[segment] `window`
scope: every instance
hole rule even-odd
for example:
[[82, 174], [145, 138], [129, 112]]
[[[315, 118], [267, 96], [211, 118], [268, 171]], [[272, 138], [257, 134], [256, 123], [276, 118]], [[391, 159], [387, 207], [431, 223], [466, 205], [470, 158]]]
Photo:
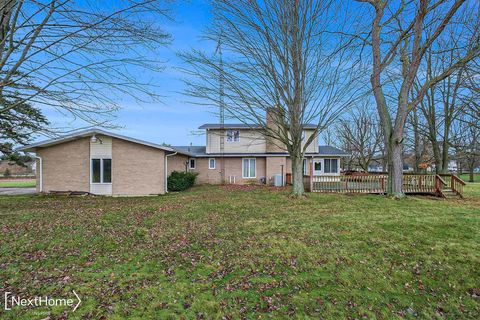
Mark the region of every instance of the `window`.
[[111, 183], [112, 179], [111, 170], [112, 172], [112, 166], [111, 159], [91, 159], [91, 183]]
[[321, 171], [322, 169], [322, 162], [320, 161], [314, 161], [314, 170], [317, 171]]
[[196, 166], [195, 159], [191, 158], [190, 158], [189, 161], [189, 169], [195, 169], [195, 164]]
[[242, 177], [245, 178], [255, 178], [256, 176], [256, 159], [254, 158], [244, 158], [243, 160], [242, 173]]
[[338, 159], [324, 159], [325, 168], [324, 172], [327, 173], [338, 173]]
[[238, 142], [240, 139], [240, 134], [239, 130], [227, 130], [227, 142]]
[[102, 183], [111, 183], [111, 159], [103, 159], [103, 176], [102, 174], [103, 179]]
[[308, 161], [307, 159], [303, 159], [303, 175], [307, 175], [309, 174], [308, 171]]
[[304, 130], [302, 131], [301, 140], [304, 141], [305, 141], [306, 135], [306, 131]]
[[209, 158], [209, 169], [215, 169], [216, 163], [215, 158]]
[[92, 159], [92, 183], [101, 183], [101, 159]]

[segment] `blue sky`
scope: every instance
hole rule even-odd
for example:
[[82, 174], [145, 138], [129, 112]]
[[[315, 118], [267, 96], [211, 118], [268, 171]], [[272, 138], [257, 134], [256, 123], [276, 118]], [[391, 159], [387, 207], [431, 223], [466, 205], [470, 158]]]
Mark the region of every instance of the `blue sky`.
[[[208, 1], [180, 1], [172, 4], [172, 14], [175, 21], [167, 21], [161, 24], [165, 30], [172, 35], [172, 44], [158, 51], [162, 59], [167, 60], [164, 72], [150, 75], [161, 85], [157, 93], [163, 96], [161, 103], [145, 103], [139, 104], [128, 99], [120, 101], [121, 109], [116, 115], [114, 123], [121, 127], [116, 130], [110, 130], [132, 137], [158, 143], [166, 142], [175, 145], [187, 145], [191, 143], [195, 145], [205, 145], [205, 136], [199, 135], [197, 129], [201, 124], [209, 122], [218, 122], [218, 117], [214, 114], [212, 109], [188, 103], [189, 98], [182, 94], [184, 87], [182, 80], [183, 75], [177, 68], [182, 64], [176, 55], [176, 51], [187, 50], [194, 47], [213, 51], [214, 45], [201, 40], [200, 35], [210, 22], [210, 9]], [[54, 126], [72, 130], [86, 125], [71, 118], [67, 115], [63, 115], [51, 109], [45, 109], [44, 113]], [[43, 140], [43, 137], [35, 140]]]

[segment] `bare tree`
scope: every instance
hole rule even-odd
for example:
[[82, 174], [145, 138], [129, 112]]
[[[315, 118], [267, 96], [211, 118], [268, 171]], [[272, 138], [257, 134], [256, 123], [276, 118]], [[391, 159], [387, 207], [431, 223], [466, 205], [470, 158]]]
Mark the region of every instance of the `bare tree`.
[[383, 147], [383, 138], [380, 126], [378, 122], [378, 117], [372, 116], [372, 110], [367, 103], [361, 107], [352, 108], [347, 117], [343, 119], [335, 126], [337, 138], [343, 149], [351, 155], [351, 160], [350, 167], [352, 164], [365, 171], [369, 171], [369, 166], [374, 159], [379, 157], [380, 152]]
[[162, 2], [152, 0], [120, 1], [113, 4], [96, 1], [59, 0], [40, 1], [0, 0], [0, 98], [8, 103], [0, 104], [0, 114], [6, 113], [20, 105], [30, 104], [43, 107], [48, 106], [81, 119], [90, 124], [102, 124], [118, 107], [118, 96], [126, 96], [149, 101], [158, 97], [154, 92], [153, 82], [141, 76], [144, 70], [160, 70], [162, 65], [157, 57], [152, 58], [156, 48], [169, 43], [169, 36], [159, 26], [158, 21], [166, 16], [167, 12]]
[[[269, 142], [288, 152], [292, 161], [293, 191], [296, 196], [304, 193], [302, 165], [306, 148], [314, 141], [315, 136], [336, 119], [344, 109], [354, 104], [361, 91], [360, 73], [355, 62], [345, 49], [348, 39], [334, 39], [329, 30], [333, 25], [334, 2], [329, 0], [273, 1], [235, 1], [219, 0], [214, 2], [214, 23], [205, 36], [209, 40], [222, 43], [223, 57], [221, 64], [218, 58], [196, 50], [181, 55], [186, 63], [187, 74], [195, 76], [195, 80], [187, 80], [189, 95], [200, 98], [209, 105], [218, 106], [224, 98], [225, 116], [246, 123], [260, 124], [264, 129], [264, 133]], [[315, 134], [302, 142], [302, 134], [305, 123], [316, 123]], [[217, 82], [218, 74], [222, 74], [224, 86], [220, 96]], [[267, 110], [274, 125], [267, 127], [265, 117]]]
[[[422, 0], [418, 1], [358, 0], [369, 4], [374, 10], [368, 33], [371, 47], [371, 56], [373, 64], [371, 76], [371, 83], [384, 136], [388, 159], [389, 180], [387, 189], [389, 194], [398, 197], [403, 197], [402, 183], [403, 179], [402, 173], [403, 165], [402, 154], [405, 126], [408, 114], [424, 97], [428, 89], [449, 76], [478, 55], [480, 51], [478, 25], [471, 29], [463, 28], [456, 36], [467, 39], [474, 44], [466, 52], [460, 51], [454, 53], [455, 60], [447, 67], [441, 70], [429, 79], [420, 76], [421, 65], [424, 60], [426, 51], [430, 48], [439, 48], [438, 41], [446, 29], [455, 28], [457, 24], [455, 19], [459, 19], [463, 16], [474, 16], [473, 21], [478, 21], [478, 3], [471, 1], [468, 8], [464, 0], [448, 1], [434, 1]], [[394, 80], [396, 97], [392, 98], [388, 96], [388, 87], [392, 73], [396, 75], [399, 80]], [[418, 89], [412, 96], [412, 90], [415, 79], [420, 81]]]
[[474, 183], [474, 170], [480, 166], [480, 117], [472, 117], [467, 113], [463, 113], [453, 128], [454, 133], [452, 139], [452, 145], [456, 153], [456, 160], [461, 168], [467, 168], [469, 175], [469, 181]]

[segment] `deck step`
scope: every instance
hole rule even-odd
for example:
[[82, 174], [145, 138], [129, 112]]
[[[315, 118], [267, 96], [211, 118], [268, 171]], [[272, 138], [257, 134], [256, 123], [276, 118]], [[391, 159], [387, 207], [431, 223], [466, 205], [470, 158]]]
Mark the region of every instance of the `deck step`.
[[443, 197], [448, 198], [460, 198], [461, 196], [456, 192], [449, 188], [445, 188], [447, 189], [443, 189], [441, 192], [443, 196]]

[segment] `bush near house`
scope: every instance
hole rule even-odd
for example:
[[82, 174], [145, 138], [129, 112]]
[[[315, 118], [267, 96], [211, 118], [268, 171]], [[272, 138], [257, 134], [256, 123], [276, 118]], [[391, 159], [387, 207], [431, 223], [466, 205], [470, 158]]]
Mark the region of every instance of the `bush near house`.
[[196, 178], [198, 174], [197, 173], [189, 172], [183, 172], [173, 171], [169, 177], [168, 178], [167, 184], [168, 188], [168, 191], [183, 191], [193, 186], [195, 182]]

